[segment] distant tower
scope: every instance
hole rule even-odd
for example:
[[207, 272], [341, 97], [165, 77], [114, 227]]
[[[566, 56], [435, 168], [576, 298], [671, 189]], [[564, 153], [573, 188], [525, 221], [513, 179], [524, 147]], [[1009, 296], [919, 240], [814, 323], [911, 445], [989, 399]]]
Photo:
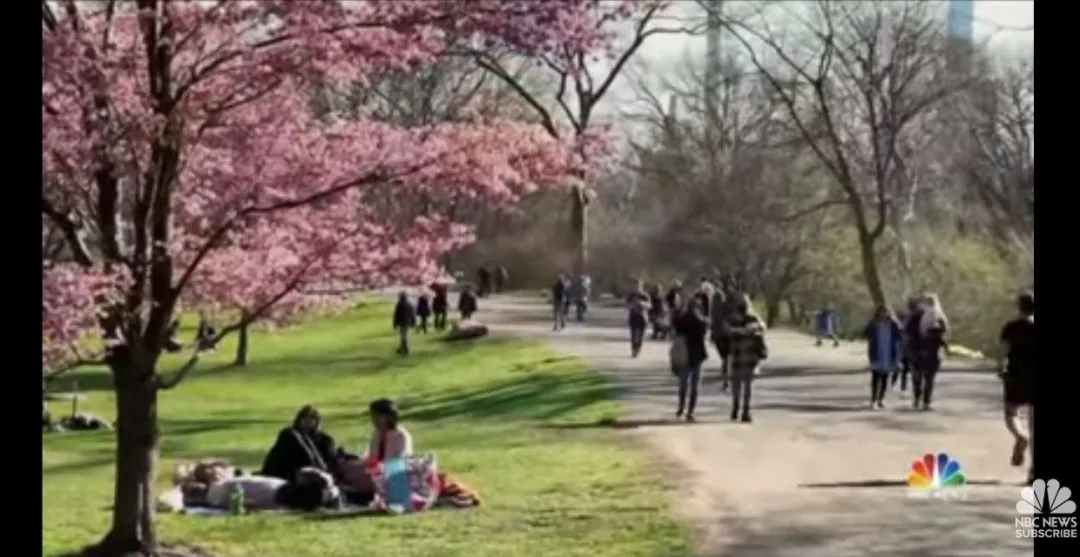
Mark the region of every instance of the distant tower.
[[949, 0], [947, 21], [948, 59], [950, 69], [956, 74], [965, 76], [969, 74], [973, 56], [974, 0]]
[[714, 117], [717, 112], [718, 100], [722, 77], [721, 45], [722, 31], [721, 19], [723, 11], [723, 0], [707, 0], [706, 4], [707, 8], [706, 61], [704, 70], [705, 102], [710, 117]]

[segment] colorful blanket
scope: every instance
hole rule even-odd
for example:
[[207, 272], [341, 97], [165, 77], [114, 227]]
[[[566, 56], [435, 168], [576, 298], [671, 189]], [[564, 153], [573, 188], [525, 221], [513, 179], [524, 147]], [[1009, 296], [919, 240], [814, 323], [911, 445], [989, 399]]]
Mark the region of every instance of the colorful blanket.
[[480, 494], [465, 484], [456, 481], [444, 472], [438, 472], [438, 480], [440, 485], [439, 494], [435, 504], [438, 506], [445, 506], [459, 508], [465, 508], [477, 506], [481, 504]]

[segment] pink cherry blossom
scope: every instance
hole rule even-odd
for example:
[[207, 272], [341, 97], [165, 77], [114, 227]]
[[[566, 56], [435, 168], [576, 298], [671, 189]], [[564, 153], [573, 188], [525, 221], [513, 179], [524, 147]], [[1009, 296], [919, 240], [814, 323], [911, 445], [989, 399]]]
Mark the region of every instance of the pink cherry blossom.
[[[523, 53], [542, 53], [569, 42], [591, 49], [603, 39], [585, 17], [588, 2], [446, 1], [341, 3], [333, 2], [221, 2], [212, 9], [195, 2], [167, 3], [157, 11], [119, 11], [108, 20], [101, 11], [62, 18], [56, 28], [43, 34], [43, 199], [46, 205], [45, 225], [62, 237], [81, 238], [66, 251], [71, 261], [46, 273], [47, 298], [43, 346], [47, 362], [96, 337], [102, 311], [108, 311], [126, 339], [155, 339], [164, 320], [147, 318], [147, 310], [183, 302], [198, 306], [240, 309], [263, 318], [280, 318], [334, 301], [327, 293], [423, 278], [438, 272], [438, 257], [471, 241], [471, 229], [439, 214], [457, 199], [471, 199], [511, 210], [522, 197], [541, 188], [566, 186], [582, 169], [577, 146], [559, 143], [538, 130], [513, 122], [489, 121], [406, 129], [362, 118], [328, 123], [313, 120], [307, 105], [311, 85], [343, 79], [362, 80], [381, 71], [411, 67], [443, 56], [450, 37], [472, 36], [479, 42], [507, 44]], [[101, 269], [123, 269], [131, 279], [127, 306], [101, 305]], [[169, 288], [153, 288], [153, 261], [168, 257]], [[147, 57], [147, 36], [173, 51], [164, 64]], [[154, 222], [167, 226], [165, 246], [154, 238]]]

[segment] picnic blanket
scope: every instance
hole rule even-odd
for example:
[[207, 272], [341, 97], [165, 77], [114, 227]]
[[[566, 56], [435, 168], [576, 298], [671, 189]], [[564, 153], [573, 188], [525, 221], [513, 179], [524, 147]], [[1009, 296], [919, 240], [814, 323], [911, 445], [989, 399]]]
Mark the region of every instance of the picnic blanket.
[[[418, 512], [433, 508], [467, 508], [481, 505], [481, 497], [477, 491], [436, 468], [434, 455], [418, 455], [409, 458], [410, 477], [414, 493], [414, 502], [410, 511]], [[209, 466], [225, 468], [228, 464], [220, 460], [209, 460], [190, 465], [178, 465], [173, 487], [158, 496], [156, 507], [158, 513], [179, 513], [203, 516], [228, 516], [229, 510], [219, 507], [207, 505], [201, 502], [192, 504], [190, 497], [185, 505], [185, 489], [196, 479], [213, 482], [215, 480], [205, 477], [204, 472]], [[371, 505], [365, 506], [346, 504], [336, 508], [319, 509], [318, 514], [372, 514], [391, 510], [384, 507], [377, 498]], [[303, 512], [285, 508], [265, 508], [252, 511], [281, 513], [290, 512]], [[193, 473], [197, 467], [200, 473]]]

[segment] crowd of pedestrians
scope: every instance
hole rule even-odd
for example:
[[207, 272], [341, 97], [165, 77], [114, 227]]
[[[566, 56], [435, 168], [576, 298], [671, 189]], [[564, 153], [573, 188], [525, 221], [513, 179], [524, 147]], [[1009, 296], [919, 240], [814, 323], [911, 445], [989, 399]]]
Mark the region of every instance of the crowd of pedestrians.
[[[704, 367], [709, 358], [708, 344], [712, 344], [719, 359], [717, 370], [720, 390], [731, 392], [730, 420], [752, 423], [753, 384], [769, 354], [764, 321], [755, 314], [750, 298], [729, 279], [714, 280], [703, 276], [696, 288], [688, 292], [678, 280], [666, 287], [639, 281], [625, 297], [631, 358], [638, 358], [651, 328], [651, 339], [667, 341], [670, 370], [677, 380], [675, 417], [694, 422]], [[910, 379], [912, 408], [923, 411], [932, 411], [937, 377], [948, 349], [949, 320], [939, 298], [934, 293], [911, 297], [897, 314], [886, 305], [879, 306], [860, 332], [866, 346], [870, 409], [884, 409], [889, 390], [907, 392]], [[1013, 439], [1011, 464], [1022, 467], [1033, 443], [1034, 417], [1034, 295], [1026, 292], [1017, 299], [1017, 317], [1006, 324], [1000, 334], [1005, 354], [999, 371], [1003, 382], [1005, 427]], [[445, 330], [449, 304], [446, 284], [433, 284], [412, 303], [404, 291], [399, 295], [392, 322], [400, 337], [399, 354], [409, 354], [408, 338], [411, 331], [427, 334], [429, 319], [435, 331]], [[592, 294], [591, 279], [584, 273], [572, 277], [562, 273], [550, 288], [553, 332], [565, 330], [572, 310], [576, 321], [584, 321]], [[457, 308], [463, 321], [471, 319], [478, 309], [478, 299], [503, 290], [509, 277], [502, 266], [477, 271], [478, 289], [465, 285], [459, 294]], [[828, 340], [834, 348], [841, 344], [838, 314], [827, 306], [814, 316], [815, 344], [820, 347]], [[1018, 423], [1022, 414], [1026, 421], [1026, 430]]]

